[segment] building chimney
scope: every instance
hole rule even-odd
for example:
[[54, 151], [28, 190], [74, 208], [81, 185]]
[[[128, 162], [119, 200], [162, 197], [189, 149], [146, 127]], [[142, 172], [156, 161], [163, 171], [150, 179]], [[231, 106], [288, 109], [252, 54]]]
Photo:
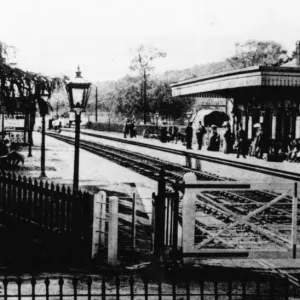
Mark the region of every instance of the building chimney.
[[300, 41], [297, 41], [296, 44], [296, 66], [299, 67], [300, 67]]

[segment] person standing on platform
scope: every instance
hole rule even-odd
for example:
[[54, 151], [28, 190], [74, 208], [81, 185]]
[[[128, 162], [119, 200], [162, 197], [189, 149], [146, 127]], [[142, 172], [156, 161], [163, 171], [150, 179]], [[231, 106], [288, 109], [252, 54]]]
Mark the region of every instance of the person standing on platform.
[[203, 126], [201, 121], [199, 121], [199, 125], [197, 129], [196, 136], [197, 136], [198, 150], [201, 150], [202, 149], [203, 141], [203, 137], [206, 132], [206, 130], [204, 126]]
[[166, 143], [167, 141], [167, 137], [168, 133], [167, 129], [166, 122], [163, 122], [161, 129], [160, 136], [160, 138], [162, 143]]
[[[294, 140], [292, 136], [292, 134], [288, 134], [288, 138], [286, 143], [287, 143], [285, 147], [284, 148], [285, 151], [289, 152], [292, 151], [293, 147], [294, 149]], [[286, 147], [286, 150], [285, 149]]]
[[174, 121], [171, 126], [170, 126], [168, 130], [170, 137], [171, 140], [176, 140], [178, 132], [178, 128], [175, 124]]
[[5, 139], [5, 140], [0, 142], [0, 156], [4, 156], [8, 154], [9, 153], [9, 149], [7, 145], [9, 144], [9, 140]]
[[226, 128], [226, 130], [224, 134], [224, 153], [227, 154], [231, 153], [232, 151], [232, 137], [231, 128], [229, 123], [227, 123]]
[[124, 138], [127, 138], [127, 136], [129, 133], [130, 126], [130, 122], [129, 119], [126, 119], [126, 123], [125, 121], [123, 132], [124, 132]]
[[186, 128], [185, 132], [186, 134], [186, 148], [188, 149], [192, 149], [192, 143], [193, 131], [192, 122], [189, 122], [187, 127]]
[[134, 119], [133, 121], [132, 119], [129, 125], [129, 133], [131, 138], [136, 137], [136, 132], [134, 123]]
[[236, 135], [237, 143], [237, 157], [238, 159], [241, 153], [245, 159], [246, 157], [247, 151], [246, 142], [247, 144], [246, 136], [246, 132], [243, 130], [242, 125], [240, 122], [239, 127]]
[[266, 150], [268, 142], [267, 141], [267, 140], [263, 127], [262, 127], [258, 130], [255, 148], [256, 153], [256, 157], [261, 159], [262, 157], [263, 159], [263, 154]]
[[210, 151], [219, 151], [220, 147], [220, 136], [217, 131], [217, 126], [215, 125], [211, 125], [212, 135], [210, 139], [209, 144], [207, 150]]

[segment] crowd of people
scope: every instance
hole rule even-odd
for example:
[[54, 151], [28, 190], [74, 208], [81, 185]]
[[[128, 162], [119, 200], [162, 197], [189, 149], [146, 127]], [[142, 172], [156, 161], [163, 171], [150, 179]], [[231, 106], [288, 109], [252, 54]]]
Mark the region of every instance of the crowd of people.
[[[242, 124], [238, 124], [235, 136], [232, 132], [230, 124], [229, 122], [225, 122], [225, 130], [223, 138], [223, 152], [227, 154], [236, 152], [238, 158], [242, 155], [245, 159], [248, 155], [255, 156], [258, 158], [263, 158], [263, 154], [268, 152], [268, 139], [264, 132], [264, 128], [260, 125], [257, 129], [253, 142], [250, 144], [247, 138], [247, 134], [243, 128]], [[210, 151], [220, 151], [221, 140], [221, 136], [217, 131], [217, 126], [213, 125], [209, 128], [211, 128], [211, 134], [208, 145], [207, 150]], [[206, 131], [200, 120], [196, 133], [198, 148], [198, 150], [201, 150], [203, 145], [203, 137]], [[192, 137], [192, 124], [189, 124], [186, 130], [190, 133], [186, 137], [190, 139], [187, 143], [187, 149], [191, 149]]]
[[289, 135], [287, 143], [288, 153], [287, 157], [287, 161], [292, 162], [300, 162], [300, 140], [298, 139], [293, 139], [291, 135]]
[[136, 137], [137, 133], [135, 127], [135, 123], [133, 119], [132, 120], [128, 119], [127, 119], [124, 125], [124, 131], [123, 129], [124, 134], [124, 138], [127, 138], [128, 135], [130, 138]]
[[[147, 138], [149, 137], [158, 138], [163, 143], [174, 141], [176, 144], [179, 140], [183, 142], [188, 150], [192, 149], [194, 135], [196, 136], [198, 150], [202, 150], [204, 143], [204, 137], [208, 130], [210, 131], [207, 149], [209, 151], [218, 151], [223, 150], [224, 154], [236, 153], [236, 158], [242, 157], [253, 156], [262, 159], [265, 153], [285, 156], [287, 161], [300, 162], [300, 140], [294, 140], [290, 134], [286, 144], [274, 150], [271, 145], [271, 142], [264, 129], [262, 124], [255, 124], [254, 128], [255, 132], [254, 138], [251, 142], [247, 137], [247, 134], [241, 123], [237, 125], [235, 134], [232, 133], [230, 122], [224, 122], [225, 131], [223, 131], [223, 140], [218, 132], [218, 128], [216, 125], [212, 125], [208, 128], [203, 125], [200, 120], [196, 128], [193, 127], [193, 122], [189, 122], [183, 133], [174, 122], [168, 126], [167, 122], [163, 122], [161, 128], [155, 127], [155, 133], [148, 129], [144, 130], [143, 136]], [[134, 120], [127, 119], [124, 128], [124, 139], [128, 136], [135, 137], [137, 133], [134, 126]], [[221, 150], [221, 139], [223, 143]]]

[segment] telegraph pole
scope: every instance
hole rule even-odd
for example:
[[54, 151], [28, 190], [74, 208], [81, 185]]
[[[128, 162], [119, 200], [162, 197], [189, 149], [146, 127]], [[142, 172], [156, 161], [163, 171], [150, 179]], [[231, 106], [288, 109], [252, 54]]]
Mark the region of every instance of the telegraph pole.
[[146, 100], [147, 96], [147, 81], [146, 72], [144, 69], [144, 79], [143, 94], [143, 100], [144, 104], [143, 102], [144, 110], [144, 124], [148, 123], [147, 122], [146, 106], [147, 98]]
[[96, 86], [96, 91], [95, 106], [95, 122], [99, 121], [98, 120], [98, 93], [97, 88]]

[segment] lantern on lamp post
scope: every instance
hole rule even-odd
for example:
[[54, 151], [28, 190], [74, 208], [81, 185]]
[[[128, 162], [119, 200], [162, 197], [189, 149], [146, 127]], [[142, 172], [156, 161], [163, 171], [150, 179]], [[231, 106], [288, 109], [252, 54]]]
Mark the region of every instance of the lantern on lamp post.
[[69, 101], [70, 111], [75, 113], [75, 144], [74, 165], [73, 188], [74, 192], [78, 190], [79, 178], [79, 153], [80, 135], [80, 131], [81, 113], [85, 111], [88, 100], [90, 93], [90, 89], [91, 83], [87, 82], [86, 80], [82, 78], [81, 73], [79, 66], [78, 65], [78, 69], [76, 73], [76, 77], [72, 80], [67, 83], [67, 90]]

